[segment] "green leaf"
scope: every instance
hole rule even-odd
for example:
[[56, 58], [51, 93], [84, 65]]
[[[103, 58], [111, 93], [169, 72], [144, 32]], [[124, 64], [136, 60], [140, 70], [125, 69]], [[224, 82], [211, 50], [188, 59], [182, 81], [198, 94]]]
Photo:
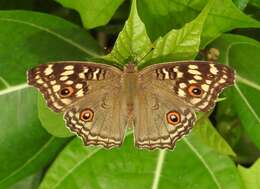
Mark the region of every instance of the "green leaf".
[[51, 110], [48, 108], [46, 108], [46, 102], [43, 97], [39, 92], [38, 97], [38, 115], [42, 125], [43, 125], [47, 132], [57, 137], [67, 137], [75, 135], [72, 133], [66, 128], [65, 123], [63, 117], [63, 113], [56, 113]]
[[[192, 0], [188, 1], [170, 0], [161, 0], [159, 4], [157, 0], [138, 0], [138, 8], [139, 14], [142, 20], [146, 26], [147, 32], [151, 39], [154, 40], [160, 36], [162, 36], [174, 28], [181, 28], [184, 24], [189, 22], [195, 18], [199, 13], [208, 1], [204, 0]], [[260, 27], [260, 23], [246, 15], [242, 12], [235, 6], [231, 0], [215, 0], [213, 5], [205, 24], [203, 28], [201, 47], [203, 48], [210, 42], [224, 32], [229, 31], [235, 28], [244, 28], [253, 27], [258, 28]]]
[[0, 4], [1, 10], [14, 9], [33, 9], [34, 7], [35, 2], [32, 0], [23, 1], [11, 0], [1, 0]]
[[244, 10], [249, 2], [249, 0], [233, 0], [233, 2], [239, 9]]
[[260, 175], [260, 159], [259, 159], [249, 168], [245, 168], [239, 165], [238, 168], [239, 171], [243, 181], [246, 189], [256, 189], [260, 188], [260, 179], [259, 181]]
[[218, 152], [223, 154], [228, 155], [236, 156], [235, 152], [232, 149], [229, 145], [224, 139], [217, 131], [209, 120], [210, 119], [204, 118], [202, 118], [198, 120], [193, 131], [196, 136], [201, 139], [202, 142], [206, 144], [213, 149]]
[[60, 3], [65, 7], [71, 8], [74, 9], [79, 12], [80, 15], [84, 26], [86, 28], [93, 28], [98, 26], [105, 25], [111, 18], [118, 7], [122, 4], [123, 0], [94, 0], [96, 1], [90, 0], [76, 0], [78, 1], [70, 0], [55, 0]]
[[189, 60], [194, 59], [197, 54], [199, 50], [201, 34], [202, 32], [204, 23], [207, 17], [208, 13], [211, 8], [213, 1], [211, 0], [199, 15], [196, 19], [188, 23], [182, 28], [178, 30], [173, 29], [163, 37], [159, 37], [155, 42], [153, 51], [145, 58], [143, 62], [147, 61], [152, 60], [152, 62], [160, 62], [178, 60], [185, 60], [185, 59]]
[[37, 92], [31, 88], [26, 88], [22, 90], [15, 90], [15, 88], [9, 88], [8, 95], [3, 95], [3, 92], [0, 92], [0, 106], [5, 108], [0, 115], [0, 125], [1, 129], [0, 136], [0, 150], [1, 154], [0, 159], [1, 162], [0, 167], [0, 188], [5, 188], [18, 180], [27, 176], [46, 166], [56, 155], [66, 142], [66, 140], [58, 139], [49, 135], [41, 126], [40, 122], [37, 117]]
[[138, 62], [149, 52], [152, 47], [152, 44], [148, 36], [147, 37], [145, 26], [140, 19], [136, 8], [136, 0], [133, 0], [131, 9], [129, 17], [125, 24], [123, 29], [119, 34], [112, 51], [111, 53], [104, 57], [104, 59], [111, 61], [113, 61], [120, 65], [124, 64], [125, 63], [129, 63], [126, 61], [134, 61]]
[[[0, 66], [0, 83], [3, 83], [1, 94], [4, 95], [9, 95], [9, 88], [12, 87], [12, 90], [20, 90], [27, 87], [25, 83], [26, 79], [26, 71], [40, 63], [45, 63], [50, 61], [65, 60], [85, 60], [94, 57], [99, 57], [99, 49], [95, 40], [84, 30], [62, 19], [45, 14], [35, 13], [27, 11], [0, 11], [0, 24], [1, 28], [0, 39], [0, 57], [1, 61]], [[46, 126], [47, 130], [50, 131], [50, 124], [54, 128], [61, 128], [61, 129], [52, 129], [54, 136], [67, 136], [67, 131], [64, 132], [64, 125], [55, 125], [61, 118], [54, 113], [50, 113], [46, 106], [41, 106], [40, 113], [40, 117], [44, 127]], [[47, 118], [52, 115], [52, 124]], [[55, 116], [57, 120], [55, 121]]]
[[260, 1], [258, 0], [250, 0], [250, 4], [251, 4], [259, 8], [260, 8]]
[[252, 39], [246, 37], [228, 34], [222, 36], [213, 43], [212, 46], [220, 50], [220, 56], [219, 62], [232, 66], [236, 71], [236, 83], [234, 88], [233, 93], [229, 93], [228, 98], [232, 99], [232, 103], [234, 110], [238, 115], [242, 125], [248, 135], [255, 144], [260, 148], [260, 100], [259, 102], [260, 94], [260, 78], [258, 77], [260, 73], [260, 65], [257, 63], [260, 62], [260, 43]]
[[123, 145], [120, 149], [106, 150], [95, 148], [84, 147], [78, 139], [73, 140], [60, 154], [48, 171], [39, 189], [51, 189], [82, 188], [82, 187], [95, 189], [96, 188], [123, 188], [127, 186], [127, 188], [161, 188], [180, 188], [184, 189], [189, 188], [221, 188], [236, 189], [243, 188], [238, 172], [233, 162], [226, 156], [219, 154], [199, 141], [194, 134], [178, 143], [175, 151], [152, 151], [140, 150], [135, 148], [131, 137], [127, 137]]
[[26, 70], [41, 63], [58, 60], [84, 60], [94, 56], [98, 57], [99, 48], [96, 43], [87, 32], [74, 25], [59, 18], [43, 14], [26, 11], [0, 11], [0, 25], [1, 29], [0, 36], [0, 84], [0, 105], [5, 109], [0, 115], [1, 138], [0, 139], [0, 150], [1, 154], [0, 159], [1, 163], [0, 168], [0, 188], [5, 188], [18, 180], [31, 174], [46, 166], [55, 156], [64, 145], [67, 140], [59, 139], [49, 135], [42, 127], [38, 118], [37, 103], [37, 89], [29, 88], [26, 82]]
[[7, 189], [38, 189], [39, 186], [42, 178], [43, 172], [44, 171], [39, 171], [41, 172], [38, 172], [25, 178], [20, 181], [16, 183]]

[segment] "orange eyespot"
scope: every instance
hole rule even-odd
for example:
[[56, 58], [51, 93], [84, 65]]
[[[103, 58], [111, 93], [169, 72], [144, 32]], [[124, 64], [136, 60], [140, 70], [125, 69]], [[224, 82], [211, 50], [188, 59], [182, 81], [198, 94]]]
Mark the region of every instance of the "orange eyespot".
[[80, 119], [83, 121], [87, 122], [91, 122], [92, 121], [94, 116], [94, 112], [90, 109], [85, 109], [81, 111], [80, 115]]
[[172, 125], [176, 125], [177, 124], [181, 121], [181, 117], [179, 112], [175, 111], [170, 111], [172, 112], [168, 112], [166, 116], [167, 122]]
[[72, 95], [74, 91], [75, 90], [71, 87], [66, 87], [62, 89], [61, 89], [59, 93], [61, 97], [68, 97]]
[[188, 92], [190, 96], [197, 97], [201, 97], [203, 93], [203, 92], [200, 86], [193, 84], [188, 87]]

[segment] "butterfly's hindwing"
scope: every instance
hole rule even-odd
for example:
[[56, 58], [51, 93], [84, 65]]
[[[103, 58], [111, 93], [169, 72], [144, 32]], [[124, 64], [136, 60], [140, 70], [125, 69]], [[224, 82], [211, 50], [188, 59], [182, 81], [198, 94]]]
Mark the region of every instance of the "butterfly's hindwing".
[[[67, 126], [70, 130], [78, 135], [83, 141], [85, 145], [100, 145], [104, 147], [109, 148], [120, 146], [122, 143], [124, 138], [126, 127], [126, 122], [127, 115], [124, 114], [125, 110], [123, 106], [120, 106], [122, 99], [118, 98], [115, 93], [119, 94], [121, 92], [114, 89], [113, 93], [106, 91], [92, 94], [88, 96], [87, 100], [82, 100], [77, 104], [65, 112], [64, 117]], [[85, 114], [89, 115], [87, 120], [84, 117]]]
[[[175, 147], [176, 142], [189, 132], [195, 124], [196, 118], [194, 111], [190, 108], [186, 106], [181, 104], [173, 95], [166, 90], [158, 87], [154, 85], [153, 86], [154, 82], [150, 82], [146, 87], [146, 88], [142, 90], [138, 96], [138, 103], [136, 113], [136, 122], [134, 127], [135, 145], [141, 148], [154, 149], [156, 148], [165, 149], [163, 148], [172, 149]], [[170, 120], [171, 116], [175, 116], [179, 119], [174, 122]]]

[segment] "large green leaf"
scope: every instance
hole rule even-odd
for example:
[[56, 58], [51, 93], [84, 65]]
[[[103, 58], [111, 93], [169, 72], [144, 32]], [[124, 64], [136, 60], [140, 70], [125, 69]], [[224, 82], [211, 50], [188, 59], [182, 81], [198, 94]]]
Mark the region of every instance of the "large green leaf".
[[[27, 70], [40, 63], [45, 63], [50, 61], [65, 60], [85, 60], [91, 57], [99, 57], [99, 49], [97, 44], [91, 36], [84, 30], [62, 19], [44, 14], [36, 13], [25, 11], [0, 11], [0, 25], [2, 25], [0, 36], [0, 59], [2, 60], [0, 64], [0, 83], [2, 84], [2, 88], [7, 87], [12, 88], [11, 91], [15, 90], [19, 90], [28, 86], [25, 83]], [[64, 125], [53, 125], [54, 122], [50, 123], [48, 119], [45, 115], [48, 114], [48, 116], [52, 115], [53, 119], [61, 120], [61, 116], [58, 116], [45, 107], [44, 106], [39, 109], [43, 125], [50, 132], [54, 131], [50, 127], [55, 129], [54, 134], [57, 136], [67, 136], [67, 132], [63, 129]], [[5, 89], [1, 91], [1, 95], [8, 95], [10, 89]], [[43, 119], [47, 119], [45, 123]], [[54, 127], [62, 127], [59, 129]]]
[[1, 129], [0, 136], [0, 162], [1, 160], [0, 169], [0, 188], [5, 188], [20, 179], [31, 174], [45, 166], [54, 158], [66, 141], [52, 137], [42, 128], [37, 115], [37, 92], [31, 88], [27, 88], [19, 91], [12, 91], [7, 95], [0, 95], [0, 106], [5, 108], [0, 115], [0, 125]]
[[16, 183], [7, 189], [38, 189], [42, 178], [43, 172], [44, 171], [40, 171], [23, 179]]
[[220, 50], [220, 57], [219, 61], [225, 64], [232, 66], [237, 72], [236, 77], [236, 82], [233, 93], [230, 94], [230, 98], [232, 98], [232, 104], [234, 108], [233, 110], [238, 114], [242, 125], [249, 136], [256, 145], [260, 148], [260, 100], [259, 102], [260, 94], [260, 78], [258, 77], [260, 73], [260, 66], [258, 63], [260, 60], [259, 53], [260, 55], [260, 46], [259, 42], [249, 38], [241, 36], [226, 34], [221, 37], [215, 41], [212, 45]]
[[[204, 0], [187, 0], [183, 1], [175, 0], [161, 0], [159, 4], [157, 0], [138, 0], [138, 10], [141, 18], [145, 24], [149, 35], [153, 40], [167, 33], [173, 28], [181, 28], [184, 24], [189, 22], [195, 18], [199, 13], [208, 1]], [[235, 28], [260, 27], [260, 23], [241, 12], [233, 3], [231, 0], [216, 0], [211, 10], [204, 26], [202, 36], [202, 42], [201, 47], [205, 47], [208, 43], [217, 37], [223, 32], [231, 30]]]
[[249, 2], [249, 0], [233, 0], [233, 2], [239, 9], [244, 10]]
[[119, 65], [121, 65], [125, 63], [129, 63], [126, 61], [134, 61], [138, 62], [143, 59], [148, 52], [149, 52], [152, 47], [152, 44], [148, 36], [147, 37], [145, 26], [140, 19], [136, 8], [136, 0], [133, 0], [131, 9], [129, 17], [125, 24], [123, 29], [122, 30], [119, 34], [114, 46], [112, 52], [104, 57], [104, 59], [115, 62]]
[[105, 25], [110, 19], [113, 15], [116, 10], [120, 5], [123, 1], [124, 0], [76, 0], [78, 1], [70, 0], [56, 0], [64, 6], [70, 8], [74, 9], [78, 11], [82, 19], [83, 25], [87, 28], [93, 28], [98, 26]]
[[236, 189], [243, 188], [241, 182], [238, 172], [234, 164], [227, 156], [221, 155], [199, 141], [193, 134], [177, 144], [175, 151], [151, 151], [139, 150], [135, 148], [131, 137], [127, 137], [124, 145], [120, 149], [104, 150], [97, 148], [87, 148], [82, 146], [82, 142], [77, 139], [74, 140], [64, 149], [48, 171], [39, 189], [63, 189], [72, 188], [79, 189], [83, 187], [92, 189], [99, 188], [112, 188], [114, 189], [127, 187], [128, 188], [169, 188], [181, 188], [183, 189], [190, 188], [194, 189], [199, 188], [221, 188]]
[[259, 159], [249, 168], [245, 168], [241, 166], [238, 166], [238, 171], [239, 169], [240, 174], [245, 185], [245, 188], [248, 189], [259, 189], [260, 187], [260, 179], [259, 181], [260, 175], [260, 159]]
[[189, 23], [185, 24], [181, 29], [177, 30], [173, 29], [164, 36], [158, 38], [155, 42], [153, 50], [147, 55], [143, 61], [161, 62], [177, 60], [189, 60], [194, 59], [197, 54], [199, 50], [201, 34], [203, 29], [203, 26], [208, 14], [214, 0], [211, 0], [199, 15], [198, 17]]
[[259, 8], [260, 8], [260, 1], [258, 0], [250, 0], [250, 3], [255, 6]]
[[0, 57], [1, 61], [0, 68], [0, 76], [11, 86], [25, 82], [26, 74], [26, 70], [40, 63], [44, 63], [49, 61], [74, 59], [77, 60], [83, 60], [90, 57], [98, 57], [98, 48], [96, 43], [87, 32], [72, 24], [66, 21], [56, 17], [43, 14], [26, 11], [0, 11], [0, 18], [1, 31], [0, 38], [0, 48], [1, 52]]
[[216, 130], [208, 118], [202, 118], [198, 120], [193, 131], [197, 137], [201, 139], [202, 142], [206, 144], [213, 149], [218, 152], [224, 154], [229, 155], [236, 156], [236, 155], [232, 149], [228, 144]]
[[0, 188], [5, 188], [19, 179], [29, 175], [43, 167], [54, 158], [57, 153], [66, 141], [49, 135], [42, 127], [38, 118], [37, 103], [37, 93], [36, 89], [28, 88], [26, 81], [26, 70], [41, 63], [58, 60], [83, 60], [95, 56], [97, 57], [98, 47], [96, 43], [87, 32], [61, 19], [43, 14], [36, 13], [25, 11], [0, 11], [0, 25], [1, 29], [0, 36], [0, 97], [0, 105], [5, 108], [0, 115], [0, 125], [1, 129], [0, 146], [0, 161], [2, 162], [0, 166]]

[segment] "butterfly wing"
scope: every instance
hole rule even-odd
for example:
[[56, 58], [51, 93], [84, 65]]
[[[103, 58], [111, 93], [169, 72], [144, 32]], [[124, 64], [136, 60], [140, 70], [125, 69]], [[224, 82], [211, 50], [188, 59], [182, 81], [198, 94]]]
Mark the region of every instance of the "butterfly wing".
[[225, 65], [221, 64], [217, 64], [212, 62], [206, 61], [189, 61], [185, 62], [177, 62], [161, 64], [150, 66], [146, 69], [143, 70], [139, 75], [144, 78], [149, 78], [148, 75], [152, 76], [153, 79], [162, 81], [166, 81], [169, 83], [168, 87], [170, 91], [181, 99], [189, 106], [190, 106], [197, 111], [201, 111], [206, 112], [210, 110], [215, 106], [215, 102], [218, 96], [222, 91], [226, 87], [234, 84], [235, 74], [233, 70]]
[[67, 127], [81, 137], [85, 145], [100, 145], [107, 148], [115, 147], [121, 145], [123, 141], [127, 123], [126, 107], [124, 107], [123, 99], [119, 97], [120, 91], [118, 88], [111, 89], [109, 90], [100, 90], [89, 95], [88, 95], [77, 103], [69, 108], [65, 113], [64, 118], [66, 122]]
[[135, 130], [135, 142], [137, 146], [150, 149], [159, 148], [174, 148], [176, 141], [180, 139], [191, 130], [196, 120], [195, 111], [208, 111], [214, 107], [216, 99], [221, 91], [226, 87], [234, 83], [234, 71], [224, 65], [217, 64], [210, 62], [192, 61], [190, 62], [181, 62], [161, 64], [150, 66], [139, 73], [139, 77], [140, 87], [138, 96], [136, 120], [134, 128]]
[[65, 112], [64, 117], [67, 127], [81, 137], [86, 145], [101, 145], [108, 148], [119, 145], [122, 143], [126, 126], [126, 119], [124, 106], [121, 106], [122, 101], [118, 96], [121, 92], [120, 79], [122, 71], [112, 66], [101, 64], [86, 62], [73, 62], [67, 61], [65, 62], [56, 62], [40, 65], [28, 71], [28, 83], [38, 88], [43, 95], [49, 107], [56, 112]]
[[191, 129], [196, 121], [196, 117], [194, 111], [189, 107], [184, 104], [168, 91], [163, 89], [163, 85], [160, 87], [153, 85], [154, 82], [150, 82], [149, 86], [147, 86], [141, 90], [138, 95], [137, 105], [136, 112], [136, 120], [134, 126], [135, 145], [140, 148], [144, 148], [151, 149], [159, 148], [163, 149], [164, 148], [173, 149], [177, 140], [181, 139], [183, 135], [187, 134]]

